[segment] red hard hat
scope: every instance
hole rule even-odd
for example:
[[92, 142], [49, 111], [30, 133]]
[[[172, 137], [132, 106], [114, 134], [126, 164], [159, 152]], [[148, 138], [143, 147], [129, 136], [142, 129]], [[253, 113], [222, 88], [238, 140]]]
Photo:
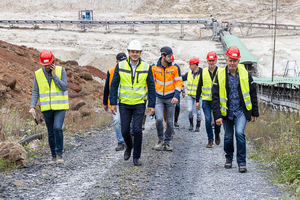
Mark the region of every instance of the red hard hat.
[[55, 57], [54, 56], [51, 51], [47, 50], [43, 50], [40, 55], [40, 59], [39, 60], [42, 65], [50, 65], [53, 61]]
[[207, 58], [205, 59], [210, 60], [216, 60], [218, 58], [216, 53], [214, 51], [211, 51], [207, 54]]
[[171, 60], [173, 63], [175, 60], [175, 58], [173, 54]]
[[200, 61], [196, 58], [192, 58], [191, 60], [190, 58], [189, 65], [192, 64], [198, 64], [199, 62]]
[[232, 47], [229, 47], [226, 53], [226, 57], [227, 56], [230, 58], [237, 59], [241, 58], [239, 49], [236, 47], [234, 46], [230, 46]]

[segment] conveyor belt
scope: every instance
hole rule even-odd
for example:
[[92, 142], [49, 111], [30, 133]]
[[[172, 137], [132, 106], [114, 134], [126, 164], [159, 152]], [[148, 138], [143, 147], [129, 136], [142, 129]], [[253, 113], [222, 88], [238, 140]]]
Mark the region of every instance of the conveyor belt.
[[207, 26], [211, 26], [212, 22], [211, 20], [190, 20], [186, 19], [188, 20], [142, 20], [122, 21], [105, 21], [77, 20], [0, 20], [0, 24], [7, 24], [11, 25], [20, 24], [29, 24], [36, 25], [43, 24], [47, 24], [64, 25], [62, 24], [70, 25], [74, 24], [79, 25], [153, 25], [174, 24], [203, 24]]
[[[242, 22], [231, 22], [223, 21], [222, 23], [230, 25], [228, 26], [230, 27], [234, 26], [241, 27], [255, 28], [262, 29], [275, 29], [275, 24], [267, 23], [260, 23]], [[280, 24], [277, 24], [277, 29], [282, 30], [293, 30], [300, 31], [300, 25], [281, 24]]]

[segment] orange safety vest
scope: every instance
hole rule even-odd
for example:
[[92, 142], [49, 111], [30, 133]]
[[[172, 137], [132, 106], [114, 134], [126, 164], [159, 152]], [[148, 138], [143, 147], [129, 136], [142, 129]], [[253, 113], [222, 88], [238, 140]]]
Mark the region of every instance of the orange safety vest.
[[[108, 69], [110, 75], [109, 80], [109, 95], [110, 93], [111, 83], [112, 81], [116, 66], [115, 64], [115, 66]], [[111, 107], [110, 102], [110, 98], [108, 98], [108, 103], [109, 107]]]
[[163, 96], [165, 96], [174, 93], [176, 89], [177, 90], [180, 92], [181, 92], [182, 86], [182, 77], [180, 76], [179, 75], [178, 67], [172, 63], [172, 65], [165, 68], [160, 66], [154, 65], [152, 67], [152, 71], [155, 84], [155, 89], [157, 94]]

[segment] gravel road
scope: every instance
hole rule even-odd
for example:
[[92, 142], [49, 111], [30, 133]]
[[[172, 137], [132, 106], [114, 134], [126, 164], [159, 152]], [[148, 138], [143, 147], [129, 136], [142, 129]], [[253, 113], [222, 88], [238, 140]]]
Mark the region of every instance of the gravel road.
[[[225, 160], [223, 148], [223, 140], [220, 145], [210, 149], [205, 148], [207, 141], [204, 124], [202, 121], [200, 133], [191, 132], [187, 130], [188, 126], [186, 99], [182, 99], [181, 108], [181, 113], [179, 121], [180, 129], [176, 129], [172, 143], [174, 152], [156, 151], [152, 149], [157, 141], [155, 121], [148, 118], [143, 140], [142, 159], [143, 164], [140, 168], [133, 165], [132, 158], [128, 161], [123, 161], [123, 152], [115, 152], [116, 140], [112, 125], [104, 129], [92, 130], [86, 133], [75, 133], [74, 137], [65, 139], [66, 150], [64, 154], [65, 164], [61, 166], [52, 166], [40, 158], [34, 158], [29, 167], [25, 169], [16, 170], [0, 174], [0, 199], [24, 199], [28, 200], [45, 199], [141, 199], [269, 199], [280, 199], [287, 195], [264, 178], [266, 174], [260, 165], [248, 159], [247, 164], [248, 173], [242, 174], [238, 172], [236, 161], [234, 160], [232, 169], [224, 169]], [[224, 134], [222, 127], [221, 137], [222, 141]]]

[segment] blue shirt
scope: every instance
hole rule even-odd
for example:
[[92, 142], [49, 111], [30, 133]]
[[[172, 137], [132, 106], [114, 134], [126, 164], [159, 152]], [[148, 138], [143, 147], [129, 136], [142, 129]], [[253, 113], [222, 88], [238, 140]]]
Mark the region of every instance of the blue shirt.
[[238, 70], [234, 77], [230, 72], [231, 71], [227, 70], [228, 76], [229, 93], [228, 96], [228, 119], [232, 121], [235, 115], [237, 118], [241, 117], [243, 113], [243, 109], [240, 102], [241, 99], [240, 98], [238, 90], [239, 80]]

